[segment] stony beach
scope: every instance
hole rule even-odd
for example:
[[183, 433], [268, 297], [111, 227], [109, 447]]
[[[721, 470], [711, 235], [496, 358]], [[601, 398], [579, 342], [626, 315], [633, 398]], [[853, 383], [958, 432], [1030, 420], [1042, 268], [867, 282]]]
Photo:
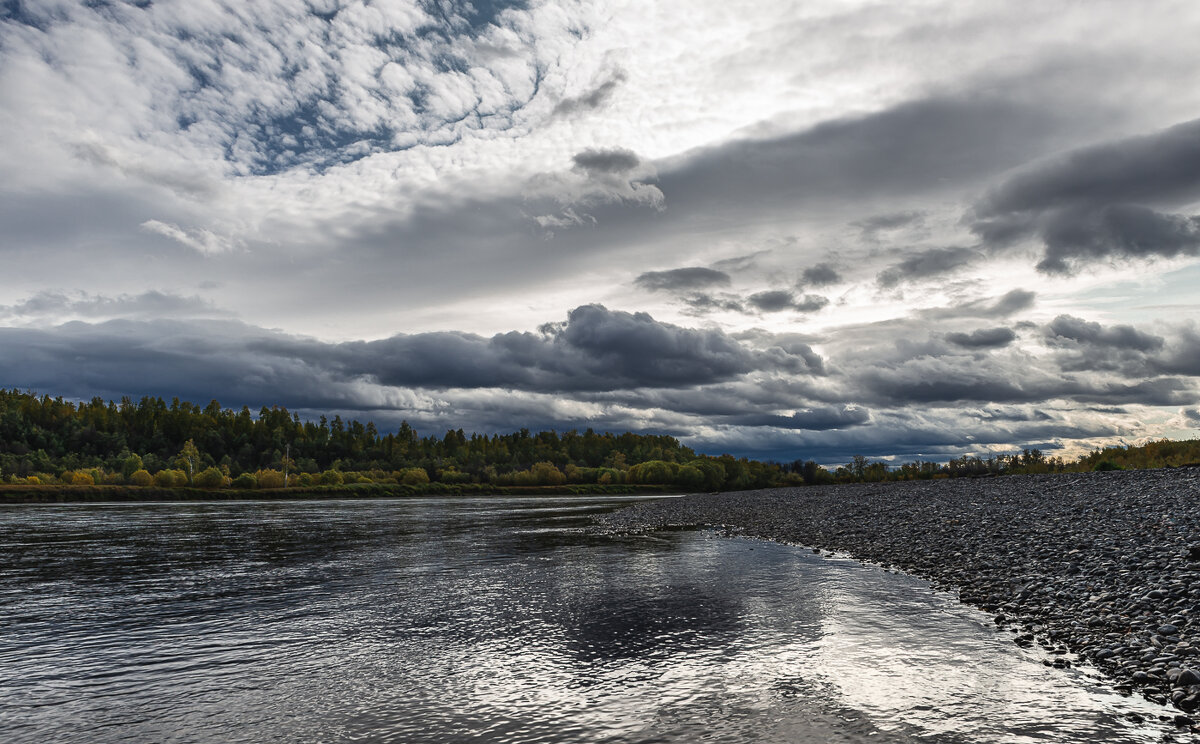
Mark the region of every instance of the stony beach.
[[1047, 663], [1062, 667], [1084, 658], [1111, 677], [1117, 688], [1175, 708], [1175, 725], [1200, 731], [1195, 716], [1200, 715], [1200, 468], [842, 485], [697, 495], [638, 504], [602, 517], [602, 529], [621, 532], [713, 525], [737, 534], [787, 542], [839, 553], [929, 579], [937, 589], [956, 591], [961, 601], [991, 613], [1023, 645], [1039, 644], [1048, 651]]

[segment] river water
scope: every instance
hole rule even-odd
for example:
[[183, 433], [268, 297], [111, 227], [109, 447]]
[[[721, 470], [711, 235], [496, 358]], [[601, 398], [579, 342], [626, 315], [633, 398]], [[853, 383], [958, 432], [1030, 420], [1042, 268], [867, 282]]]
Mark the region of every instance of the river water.
[[1161, 741], [1163, 708], [1110, 693], [1084, 670], [1047, 668], [1039, 651], [1020, 649], [983, 616], [914, 579], [795, 547], [692, 531], [612, 538], [585, 530], [592, 516], [629, 500], [574, 497], [0, 507], [0, 739], [9, 742], [920, 742]]

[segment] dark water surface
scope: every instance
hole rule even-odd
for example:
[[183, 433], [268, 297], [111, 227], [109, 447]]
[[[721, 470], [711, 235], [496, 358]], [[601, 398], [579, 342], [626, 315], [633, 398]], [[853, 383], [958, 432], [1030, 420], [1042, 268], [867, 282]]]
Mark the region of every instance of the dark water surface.
[[1126, 720], [1135, 711], [1152, 719], [1164, 709], [1109, 693], [1082, 671], [1047, 669], [1039, 652], [1019, 649], [979, 615], [916, 580], [788, 546], [691, 532], [609, 538], [584, 531], [591, 515], [623, 503], [621, 499], [574, 497], [0, 507], [0, 740], [11, 742], [468, 742], [904, 742], [1160, 741], [1164, 728]]

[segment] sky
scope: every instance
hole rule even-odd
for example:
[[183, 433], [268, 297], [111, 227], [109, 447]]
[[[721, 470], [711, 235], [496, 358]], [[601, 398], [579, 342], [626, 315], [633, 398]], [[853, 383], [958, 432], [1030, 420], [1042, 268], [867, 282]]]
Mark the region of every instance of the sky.
[[392, 427], [407, 419], [421, 433], [588, 429], [671, 434], [701, 452], [839, 463], [857, 454], [903, 461], [1013, 452], [1029, 446], [1069, 458], [1101, 445], [1196, 436], [1200, 410], [1200, 86], [1195, 85], [1200, 5], [1185, 1], [1121, 2], [664, 0], [353, 0], [0, 0], [0, 385], [74, 399], [158, 396], [233, 407], [283, 405], [307, 418], [337, 414]]

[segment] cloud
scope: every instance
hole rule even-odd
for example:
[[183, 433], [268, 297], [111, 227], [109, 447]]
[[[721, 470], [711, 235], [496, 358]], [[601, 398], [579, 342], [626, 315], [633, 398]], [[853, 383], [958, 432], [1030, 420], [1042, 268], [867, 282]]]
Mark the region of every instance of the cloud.
[[908, 210], [874, 215], [851, 223], [855, 227], [859, 228], [862, 238], [868, 241], [877, 241], [879, 232], [889, 232], [912, 226], [920, 226], [923, 222], [926, 212], [918, 210]]
[[709, 312], [718, 311], [745, 313], [746, 309], [740, 298], [731, 294], [723, 294], [719, 296], [706, 293], [694, 293], [683, 298], [683, 302], [691, 309], [689, 314], [702, 315]]
[[585, 213], [581, 210], [610, 205], [631, 205], [639, 207], [651, 207], [660, 212], [664, 207], [664, 193], [651, 183], [657, 176], [653, 165], [643, 162], [633, 151], [622, 148], [605, 149], [588, 149], [577, 153], [572, 157], [573, 171], [542, 174], [530, 180], [525, 189], [527, 208], [535, 210], [545, 209], [545, 205], [554, 204], [562, 210], [560, 215], [539, 215], [534, 218], [540, 225], [562, 227], [589, 222], [596, 224], [598, 220], [593, 213]]
[[637, 154], [630, 150], [622, 148], [613, 148], [611, 149], [588, 149], [578, 153], [573, 158], [574, 165], [590, 173], [625, 173], [638, 167], [641, 161]]
[[865, 426], [871, 422], [870, 410], [855, 406], [834, 407], [826, 406], [798, 411], [789, 415], [763, 414], [746, 414], [730, 416], [716, 419], [715, 423], [735, 426], [768, 427], [782, 429], [824, 431]]
[[818, 311], [829, 304], [829, 300], [823, 296], [807, 294], [797, 298], [792, 292], [784, 290], [772, 290], [755, 293], [746, 298], [746, 303], [751, 307], [763, 312], [776, 312], [787, 310], [809, 313]]
[[564, 98], [553, 108], [553, 114], [566, 116], [602, 108], [611, 98], [614, 93], [627, 78], [626, 72], [618, 69], [607, 79], [600, 83], [590, 90], [578, 96]]
[[68, 293], [48, 291], [38, 292], [24, 300], [10, 305], [0, 305], [0, 317], [10, 321], [45, 321], [60, 322], [66, 318], [152, 318], [175, 317], [223, 317], [230, 313], [197, 296], [181, 296], [170, 293], [152, 290], [136, 295], [119, 295], [114, 297], [84, 293]]
[[978, 251], [963, 247], [949, 247], [927, 249], [912, 254], [903, 260], [878, 274], [877, 281], [881, 287], [892, 288], [903, 282], [921, 280], [927, 277], [938, 276], [962, 267], [982, 257]]
[[997, 348], [1009, 345], [1017, 338], [1013, 330], [1003, 327], [998, 327], [987, 329], [980, 329], [969, 333], [946, 333], [946, 339], [951, 343], [961, 347], [974, 349], [985, 348]]
[[1010, 291], [999, 297], [971, 300], [947, 307], [933, 308], [918, 311], [919, 316], [931, 320], [957, 318], [1005, 318], [1033, 307], [1037, 296], [1034, 291], [1017, 289]]
[[633, 281], [636, 285], [651, 291], [682, 291], [699, 289], [716, 286], [728, 286], [731, 282], [731, 278], [727, 273], [710, 268], [700, 267], [685, 267], [677, 269], [662, 271], [655, 271], [642, 273]]
[[141, 224], [142, 229], [148, 232], [164, 236], [198, 252], [203, 255], [211, 255], [223, 253], [233, 250], [231, 242], [207, 230], [201, 229], [188, 231], [175, 225], [149, 219]]
[[1065, 315], [1059, 315], [1047, 327], [1049, 338], [1052, 343], [1060, 343], [1064, 340], [1095, 346], [1113, 349], [1126, 349], [1140, 351], [1156, 351], [1164, 347], [1164, 338], [1145, 333], [1127, 325], [1119, 325], [1108, 328], [1102, 327], [1099, 323], [1086, 321], [1076, 317]]
[[685, 153], [660, 164], [660, 186], [674, 205], [686, 205], [688, 209], [718, 213], [734, 209], [750, 214], [762, 208], [836, 202], [848, 197], [867, 202], [876, 197], [938, 191], [1025, 161], [1031, 141], [1047, 136], [1057, 126], [1045, 112], [1010, 100], [948, 96], [906, 102], [876, 113], [825, 122], [801, 132], [774, 138], [737, 140]]
[[1150, 361], [1153, 371], [1162, 374], [1179, 374], [1193, 376], [1200, 376], [1200, 332], [1193, 323], [1181, 327], [1178, 331], [1177, 335], [1158, 357]]
[[[626, 313], [591, 304], [573, 309], [565, 322], [545, 325], [538, 333], [511, 332], [485, 337], [456, 331], [400, 335], [381, 340], [332, 344], [223, 321], [113, 321], [97, 324], [72, 323], [49, 329], [0, 329], [0, 352], [11, 361], [21, 357], [15, 349], [37, 349], [26, 364], [11, 363], [1, 369], [11, 384], [49, 389], [75, 388], [86, 379], [102, 391], [136, 392], [128, 389], [149, 374], [161, 382], [141, 387], [161, 391], [175, 377], [181, 392], [193, 392], [207, 384], [218, 391], [223, 385], [244, 395], [278, 395], [282, 389], [295, 399], [290, 405], [314, 405], [339, 400], [338, 390], [359, 390], [372, 387], [441, 390], [456, 388], [500, 388], [534, 392], [593, 391], [714, 384], [757, 372], [809, 375], [820, 361], [809, 349], [799, 354], [779, 347], [753, 348], [717, 330], [687, 328], [659, 322], [644, 313]], [[312, 393], [333, 380], [343, 381], [329, 395]]]
[[986, 244], [999, 248], [1036, 236], [1046, 249], [1037, 267], [1045, 273], [1073, 273], [1082, 261], [1115, 258], [1173, 257], [1200, 253], [1200, 218], [1162, 211], [1200, 199], [1200, 121], [1195, 119], [1155, 133], [1080, 148], [1021, 169], [986, 194], [973, 208], [973, 230]]
[[819, 263], [804, 270], [802, 276], [805, 283], [811, 286], [817, 287], [828, 286], [842, 281], [842, 276], [831, 264], [825, 263]]

